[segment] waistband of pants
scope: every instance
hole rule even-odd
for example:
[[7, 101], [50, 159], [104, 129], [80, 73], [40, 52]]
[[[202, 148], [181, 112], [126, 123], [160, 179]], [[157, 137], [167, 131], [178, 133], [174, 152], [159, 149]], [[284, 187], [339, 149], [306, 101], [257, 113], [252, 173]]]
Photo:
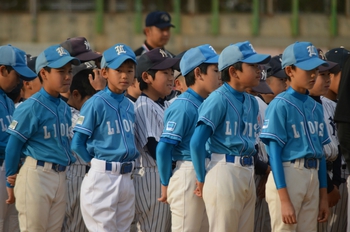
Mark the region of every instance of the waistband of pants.
[[314, 169], [318, 170], [319, 168], [319, 159], [315, 158], [299, 158], [301, 159], [296, 159], [291, 161], [283, 162], [283, 166], [294, 166], [294, 168], [303, 169], [303, 168], [310, 169]]
[[[178, 160], [177, 162], [176, 160], [176, 168], [181, 169], [194, 169], [193, 162], [191, 161], [182, 160]], [[205, 160], [205, 166], [207, 166], [210, 160], [207, 157]]]
[[120, 174], [126, 174], [130, 173], [134, 170], [135, 164], [135, 162], [134, 161], [124, 162], [108, 162], [103, 160], [99, 160], [94, 158], [91, 161], [91, 169], [101, 172], [105, 172], [109, 171], [113, 174], [119, 175]]
[[30, 156], [27, 156], [25, 160], [25, 164], [36, 168], [37, 166], [41, 166], [42, 167], [46, 170], [50, 170], [51, 169], [55, 171], [56, 172], [65, 172], [66, 170], [66, 166], [54, 163], [42, 161], [43, 160], [37, 160]]
[[236, 166], [246, 167], [250, 167], [254, 166], [254, 160], [253, 156], [236, 156], [224, 154], [212, 153], [211, 157], [211, 161], [216, 162], [223, 162], [232, 163]]

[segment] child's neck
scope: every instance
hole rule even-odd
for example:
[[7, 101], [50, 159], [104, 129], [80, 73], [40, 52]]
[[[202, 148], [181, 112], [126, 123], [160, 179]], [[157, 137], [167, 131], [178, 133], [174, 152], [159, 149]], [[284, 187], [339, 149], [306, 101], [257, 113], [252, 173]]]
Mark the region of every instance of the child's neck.
[[195, 84], [189, 87], [191, 88], [191, 89], [204, 99], [208, 97], [210, 93], [205, 90], [199, 86]]
[[43, 87], [46, 92], [51, 96], [57, 98], [60, 96], [60, 93], [56, 91], [50, 89], [45, 86]]
[[337, 94], [334, 92], [330, 90], [329, 89], [326, 95], [324, 95], [324, 96], [329, 99], [333, 101], [336, 101], [337, 99]]
[[239, 83], [235, 82], [231, 80], [230, 81], [226, 83], [229, 85], [234, 89], [239, 92], [246, 92], [244, 91], [248, 88], [244, 86], [243, 86]]
[[142, 91], [145, 95], [146, 95], [151, 99], [154, 101], [156, 101], [160, 98], [164, 98], [167, 96], [162, 96], [155, 91], [154, 91], [151, 89], [146, 89]]

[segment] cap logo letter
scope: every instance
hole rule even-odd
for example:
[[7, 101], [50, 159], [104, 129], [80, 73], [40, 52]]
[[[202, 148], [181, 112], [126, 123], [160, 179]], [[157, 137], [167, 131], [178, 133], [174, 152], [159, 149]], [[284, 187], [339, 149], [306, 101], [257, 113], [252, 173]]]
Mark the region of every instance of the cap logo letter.
[[249, 44], [250, 48], [252, 49], [253, 53], [257, 53], [256, 52], [252, 44]]
[[86, 50], [91, 50], [91, 48], [89, 42], [85, 40], [84, 43], [85, 47], [86, 45]]
[[167, 53], [163, 50], [161, 49], [159, 49], [159, 53], [163, 56], [161, 57], [168, 57]]
[[124, 49], [124, 45], [119, 45], [115, 47], [115, 49], [118, 55], [120, 55], [122, 53], [126, 53], [126, 51]]
[[168, 16], [165, 14], [164, 13], [161, 17], [161, 18], [163, 21], [168, 22], [170, 20]]
[[212, 46], [209, 46], [209, 50], [210, 49], [216, 54], [217, 54], [215, 50]]
[[312, 45], [311, 45], [307, 47], [308, 52], [310, 57], [314, 56], [315, 55], [316, 57], [317, 53], [315, 47]]
[[64, 47], [58, 47], [56, 50], [60, 56], [67, 55], [67, 51], [66, 53], [65, 50], [62, 48]]
[[93, 67], [91, 63], [87, 62], [83, 63], [85, 64], [86, 68], [92, 68]]

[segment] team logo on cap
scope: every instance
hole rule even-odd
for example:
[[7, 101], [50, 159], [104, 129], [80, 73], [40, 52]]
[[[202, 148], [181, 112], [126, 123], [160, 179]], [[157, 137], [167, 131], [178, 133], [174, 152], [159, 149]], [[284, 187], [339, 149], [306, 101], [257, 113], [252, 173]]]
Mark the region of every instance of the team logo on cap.
[[162, 56], [163, 57], [168, 57], [168, 55], [164, 50], [160, 49], [159, 48], [159, 52]]
[[167, 14], [163, 14], [161, 17], [162, 20], [166, 22], [170, 21], [169, 16]]
[[209, 46], [209, 50], [210, 48], [216, 55], [217, 53], [213, 47], [211, 46]]
[[126, 51], [124, 49], [124, 45], [117, 45], [115, 48], [116, 51], [118, 55], [123, 54], [121, 53], [126, 53]]
[[308, 52], [310, 57], [315, 56], [317, 56], [317, 51], [315, 47], [316, 46], [311, 45], [307, 47]]
[[60, 56], [67, 55], [67, 53], [64, 49], [64, 48], [60, 46], [60, 48], [59, 46], [56, 50], [57, 52]]
[[249, 44], [250, 48], [252, 49], [253, 53], [257, 53], [256, 52], [252, 44]]
[[91, 50], [91, 48], [89, 43], [86, 39], [84, 42], [85, 47], [86, 45], [86, 50]]
[[319, 57], [324, 60], [327, 60], [322, 50], [319, 50]]
[[87, 69], [88, 67], [89, 69], [94, 67], [93, 66], [90, 62], [86, 62], [84, 63]]

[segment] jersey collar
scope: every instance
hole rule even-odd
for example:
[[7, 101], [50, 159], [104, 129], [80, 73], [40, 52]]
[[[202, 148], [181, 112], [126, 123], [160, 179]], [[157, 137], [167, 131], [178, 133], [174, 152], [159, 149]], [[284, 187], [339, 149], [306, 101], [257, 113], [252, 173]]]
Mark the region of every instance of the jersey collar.
[[204, 98], [203, 98], [197, 93], [192, 89], [190, 88], [188, 88], [186, 92], [187, 92], [193, 96], [202, 103], [204, 100]]
[[225, 82], [224, 85], [234, 96], [235, 97], [240, 101], [243, 102], [244, 100], [244, 92], [240, 92], [231, 87], [228, 83]]
[[42, 87], [39, 92], [45, 97], [49, 99], [49, 100], [53, 102], [57, 105], [59, 105], [60, 101], [60, 97], [54, 97], [47, 93], [45, 89]]
[[306, 90], [306, 94], [302, 94], [296, 91], [291, 87], [290, 87], [285, 91], [294, 97], [302, 101], [303, 102], [305, 102], [308, 98], [309, 92], [310, 91]]
[[124, 98], [125, 90], [123, 93], [119, 94], [117, 94], [111, 91], [108, 87], [108, 85], [105, 89], [105, 92], [114, 99], [118, 101], [119, 102], [121, 102]]

